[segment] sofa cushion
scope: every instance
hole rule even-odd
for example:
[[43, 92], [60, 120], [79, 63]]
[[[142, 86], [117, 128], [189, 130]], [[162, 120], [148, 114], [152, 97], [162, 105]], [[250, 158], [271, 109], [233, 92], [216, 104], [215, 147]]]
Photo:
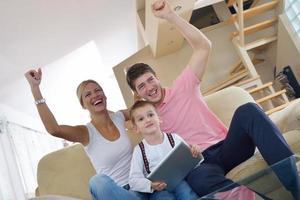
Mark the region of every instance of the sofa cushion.
[[291, 130], [293, 131], [285, 132], [283, 135], [285, 139], [294, 153], [295, 154], [300, 156], [300, 130]]
[[234, 112], [239, 106], [249, 102], [255, 102], [255, 101], [249, 93], [243, 89], [238, 87], [232, 86], [234, 87], [229, 87], [212, 94], [204, 97], [204, 99], [208, 106], [218, 117], [228, 128], [229, 126]]
[[69, 197], [58, 195], [43, 195], [45, 196], [41, 196], [28, 199], [31, 200], [83, 200], [81, 199]]
[[283, 109], [270, 115], [270, 117], [272, 120], [282, 132], [286, 132], [297, 129], [300, 129], [300, 98], [289, 103], [289, 105]]
[[[236, 181], [240, 180], [244, 178], [266, 168], [267, 166], [266, 162], [263, 159], [260, 153], [256, 152], [251, 158], [244, 162], [239, 165], [230, 171], [226, 176], [226, 177]], [[294, 153], [295, 154], [300, 154], [300, 130], [295, 130], [288, 132], [283, 134], [283, 135], [290, 147]]]
[[237, 181], [247, 177], [248, 176], [257, 172], [260, 170], [265, 169], [267, 165], [265, 161], [263, 159], [260, 153], [257, 151], [253, 156], [246, 161], [242, 163], [233, 169], [228, 173], [227, 173], [226, 177], [232, 180]]

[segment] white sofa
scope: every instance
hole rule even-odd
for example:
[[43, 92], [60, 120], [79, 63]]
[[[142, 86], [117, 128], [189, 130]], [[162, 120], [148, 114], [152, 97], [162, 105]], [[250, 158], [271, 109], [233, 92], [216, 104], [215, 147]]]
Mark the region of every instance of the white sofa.
[[[37, 173], [38, 179], [38, 186], [36, 194], [41, 200], [44, 195], [61, 195], [86, 200], [91, 199], [88, 188], [88, 179], [96, 173], [84, 150], [80, 144], [74, 145], [49, 154], [40, 160]], [[253, 98], [243, 89], [236, 87], [230, 87], [205, 97], [205, 100], [211, 109], [227, 126], [229, 125], [234, 112], [238, 106], [248, 102], [254, 102]], [[266, 164], [258, 152], [247, 161], [241, 164], [232, 170], [227, 175], [227, 177], [234, 180], [239, 180], [252, 174], [266, 167]], [[291, 130], [283, 134], [295, 154], [300, 152], [300, 130]], [[129, 135], [134, 145], [140, 140], [135, 134], [129, 133]], [[278, 122], [282, 121], [280, 117], [275, 115], [274, 119]], [[272, 191], [277, 198], [279, 194], [277, 191]], [[264, 183], [259, 182], [258, 184], [261, 184], [264, 188]], [[52, 198], [64, 198], [56, 196]], [[51, 196], [46, 197], [50, 200]]]

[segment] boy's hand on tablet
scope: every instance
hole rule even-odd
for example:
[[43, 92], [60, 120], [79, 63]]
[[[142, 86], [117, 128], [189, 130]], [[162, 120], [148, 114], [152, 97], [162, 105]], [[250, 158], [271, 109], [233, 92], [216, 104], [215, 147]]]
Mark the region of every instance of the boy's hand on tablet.
[[192, 156], [196, 158], [200, 156], [201, 152], [200, 147], [199, 146], [194, 144], [195, 145], [190, 145], [190, 149], [191, 149]]
[[151, 185], [152, 188], [157, 191], [160, 191], [166, 188], [167, 184], [163, 182], [159, 181], [154, 181], [156, 182], [152, 182]]

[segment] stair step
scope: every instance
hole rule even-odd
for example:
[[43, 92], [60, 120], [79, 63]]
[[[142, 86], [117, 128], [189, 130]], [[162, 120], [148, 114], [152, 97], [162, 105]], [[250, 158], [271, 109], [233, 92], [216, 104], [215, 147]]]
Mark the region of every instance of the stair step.
[[283, 104], [277, 107], [271, 109], [265, 112], [268, 116], [269, 115], [273, 113], [283, 109], [289, 105], [289, 103], [284, 103], [286, 104]]
[[231, 76], [224, 80], [219, 83], [218, 83], [210, 88], [203, 92], [203, 95], [207, 95], [215, 92], [229, 86], [234, 84], [236, 82], [242, 79], [248, 75], [248, 70], [246, 69], [244, 69]]
[[[267, 3], [248, 9], [243, 12], [244, 18], [245, 19], [247, 19], [254, 16], [267, 11], [270, 10], [274, 9], [278, 3], [278, 1], [272, 1]], [[238, 15], [237, 14], [233, 14], [230, 18], [229, 20], [232, 22], [236, 21], [238, 17]]]
[[277, 36], [273, 36], [269, 37], [266, 37], [255, 41], [247, 44], [246, 43], [245, 48], [246, 50], [250, 50], [260, 46], [262, 46], [277, 40]]
[[273, 94], [271, 94], [267, 96], [260, 99], [256, 100], [257, 103], [261, 103], [271, 99], [279, 96], [285, 93], [286, 92], [285, 88], [284, 90], [279, 91]]
[[235, 84], [234, 85], [239, 87], [245, 84], [249, 83], [253, 81], [255, 81], [261, 78], [259, 77], [261, 76], [256, 76], [245, 80], [243, 80]]
[[[241, 31], [244, 31], [244, 34], [247, 35], [254, 33], [269, 27], [273, 26], [277, 21], [278, 20], [276, 16], [275, 18], [268, 20], [262, 22], [245, 28]], [[232, 33], [232, 38], [238, 36], [239, 32], [237, 31], [236, 31]]]
[[252, 94], [259, 91], [269, 87], [270, 86], [274, 85], [273, 84], [272, 82], [269, 82], [263, 85], [250, 90], [251, 91], [247, 91], [251, 94]]

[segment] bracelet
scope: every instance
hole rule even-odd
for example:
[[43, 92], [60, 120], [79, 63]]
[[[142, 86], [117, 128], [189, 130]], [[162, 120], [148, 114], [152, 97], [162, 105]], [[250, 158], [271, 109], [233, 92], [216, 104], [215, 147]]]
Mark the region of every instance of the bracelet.
[[36, 100], [35, 99], [35, 104], [38, 105], [43, 104], [47, 101], [43, 98], [42, 99]]

